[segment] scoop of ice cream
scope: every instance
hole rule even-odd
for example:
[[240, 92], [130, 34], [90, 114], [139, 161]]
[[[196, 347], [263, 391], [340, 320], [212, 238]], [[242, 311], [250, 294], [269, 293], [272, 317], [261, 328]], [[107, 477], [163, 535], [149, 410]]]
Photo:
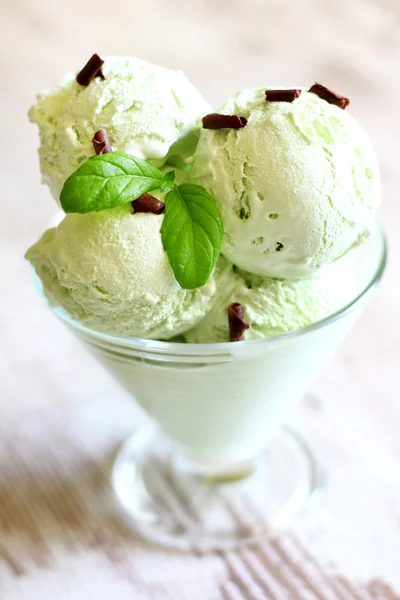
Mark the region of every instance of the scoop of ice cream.
[[163, 248], [160, 232], [163, 216], [149, 213], [132, 213], [131, 204], [99, 212], [67, 215], [57, 227], [46, 231], [42, 238], [28, 250], [26, 257], [32, 264], [43, 283], [45, 291], [50, 301], [63, 307], [74, 319], [91, 328], [107, 333], [147, 338], [167, 338], [178, 335], [198, 323], [212, 307], [217, 289], [232, 268], [222, 256], [205, 286], [192, 290], [182, 289], [175, 278], [167, 256]]
[[265, 278], [237, 269], [233, 270], [225, 280], [223, 287], [219, 287], [217, 297], [212, 309], [199, 324], [184, 334], [185, 340], [190, 343], [217, 343], [230, 341], [227, 308], [233, 302], [238, 302], [242, 305], [245, 320], [251, 325], [245, 333], [245, 340], [261, 339], [280, 334], [306, 326], [325, 318], [350, 302], [355, 293], [355, 286], [352, 275], [352, 271], [342, 259], [312, 278], [295, 280]]
[[219, 112], [223, 114], [235, 114], [247, 118], [247, 125], [240, 129], [202, 130], [190, 175], [191, 181], [203, 185], [217, 200], [222, 212], [225, 230], [223, 253], [240, 268], [258, 275], [286, 278], [311, 277], [322, 267], [337, 259], [368, 236], [373, 222], [373, 214], [380, 201], [381, 186], [377, 158], [365, 132], [349, 113], [309, 92], [303, 91], [298, 99], [291, 102], [267, 102], [264, 89], [243, 90], [222, 106]]
[[39, 126], [40, 140], [39, 155], [43, 182], [48, 185], [54, 197], [58, 201], [63, 183], [80, 164], [94, 154], [92, 139], [96, 131], [102, 128], [106, 130], [113, 149], [145, 159], [156, 159], [158, 166], [162, 163], [172, 145], [171, 154], [185, 157], [193, 153], [198, 140], [198, 119], [210, 111], [210, 107], [200, 94], [181, 72], [165, 68], [134, 58], [111, 57], [105, 59], [103, 70], [105, 81], [96, 76], [86, 88], [76, 82], [76, 73], [71, 73], [64, 77], [54, 89], [42, 92], [37, 96], [37, 102], [29, 111], [30, 120]]

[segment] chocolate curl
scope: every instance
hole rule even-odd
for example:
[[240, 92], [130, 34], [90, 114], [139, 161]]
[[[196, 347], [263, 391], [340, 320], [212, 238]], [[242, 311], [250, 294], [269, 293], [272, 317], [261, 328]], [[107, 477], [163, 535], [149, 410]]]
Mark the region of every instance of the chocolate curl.
[[245, 331], [251, 326], [246, 322], [243, 317], [243, 308], [241, 304], [236, 302], [229, 304], [228, 311], [229, 328], [230, 336], [230, 341], [233, 342], [243, 341], [245, 339], [244, 336]]
[[153, 196], [149, 194], [145, 193], [137, 199], [132, 202], [132, 205], [134, 209], [134, 213], [152, 213], [158, 215], [162, 214], [165, 209], [165, 204]]
[[96, 77], [99, 77], [105, 81], [105, 77], [102, 71], [102, 67], [105, 62], [100, 58], [98, 54], [93, 54], [92, 56], [83, 68], [78, 74], [76, 78], [77, 83], [83, 86], [88, 86], [91, 81]]
[[99, 129], [95, 134], [92, 140], [93, 145], [96, 155], [99, 155], [107, 153], [112, 152], [112, 148], [107, 134], [104, 129]]
[[297, 89], [285, 89], [283, 90], [266, 90], [265, 92], [266, 100], [269, 102], [292, 102], [301, 95], [301, 90]]
[[236, 115], [227, 115], [212, 113], [203, 117], [202, 124], [204, 129], [211, 129], [215, 130], [227, 128], [238, 129], [245, 127], [247, 123], [247, 118]]
[[337, 93], [318, 83], [315, 83], [308, 91], [317, 95], [317, 96], [331, 104], [333, 104], [344, 110], [350, 104], [350, 100], [347, 98], [338, 94]]

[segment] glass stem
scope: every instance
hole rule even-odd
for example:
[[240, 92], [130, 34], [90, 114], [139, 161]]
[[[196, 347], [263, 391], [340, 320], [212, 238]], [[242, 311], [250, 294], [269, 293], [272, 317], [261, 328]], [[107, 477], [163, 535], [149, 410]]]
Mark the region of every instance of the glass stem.
[[174, 452], [171, 457], [171, 462], [173, 470], [177, 476], [186, 477], [191, 477], [204, 484], [210, 486], [228, 484], [240, 481], [248, 477], [253, 474], [256, 468], [256, 458], [244, 461], [229, 463], [213, 462], [209, 461], [203, 462], [197, 461], [187, 457], [180, 452]]

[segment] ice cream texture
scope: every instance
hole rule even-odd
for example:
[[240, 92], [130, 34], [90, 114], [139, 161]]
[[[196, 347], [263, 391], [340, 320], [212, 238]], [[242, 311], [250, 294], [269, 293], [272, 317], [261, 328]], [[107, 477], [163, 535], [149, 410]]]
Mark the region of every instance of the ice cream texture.
[[366, 133], [349, 113], [309, 92], [303, 90], [300, 97], [291, 102], [267, 102], [263, 88], [243, 90], [219, 108], [219, 113], [240, 115], [247, 119], [247, 125], [240, 129], [202, 130], [199, 143], [194, 156], [190, 178], [192, 182], [203, 185], [217, 200], [223, 216], [225, 234], [222, 253], [239, 267], [257, 275], [294, 279], [311, 277], [367, 238], [373, 225], [374, 212], [380, 202], [381, 186], [377, 158]]
[[355, 286], [351, 276], [352, 272], [346, 260], [342, 259], [319, 274], [309, 279], [291, 280], [264, 278], [235, 268], [225, 281], [223, 288], [219, 288], [216, 300], [210, 311], [200, 323], [183, 335], [187, 343], [221, 343], [230, 341], [227, 308], [231, 302], [238, 302], [242, 305], [245, 319], [251, 327], [245, 332], [245, 340], [256, 340], [281, 334], [310, 325], [330, 315], [350, 302], [355, 292]]
[[87, 87], [77, 84], [75, 72], [64, 77], [54, 89], [39, 93], [36, 104], [31, 108], [29, 114], [30, 120], [38, 125], [40, 136], [39, 158], [43, 182], [47, 184], [57, 202], [64, 182], [85, 160], [94, 155], [92, 139], [97, 130], [104, 128], [108, 135], [113, 149], [146, 159], [154, 159], [160, 166], [169, 152], [182, 158], [192, 153], [197, 143], [199, 119], [210, 110], [210, 106], [182, 72], [164, 68], [136, 58], [108, 57], [102, 69], [106, 80], [95, 77]]
[[66, 215], [58, 227], [47, 230], [39, 241], [27, 251], [26, 257], [33, 265], [51, 302], [61, 306], [76, 320], [93, 329], [107, 333], [146, 338], [166, 339], [178, 335], [197, 324], [211, 310], [216, 292], [232, 269], [230, 263], [221, 257], [205, 286], [192, 290], [182, 289], [175, 278], [167, 256], [163, 248], [160, 232], [163, 216], [150, 213], [134, 213], [131, 204], [105, 211]]
[[[108, 57], [102, 68], [105, 79], [96, 76], [83, 85], [76, 82], [76, 73], [67, 74], [53, 90], [42, 92], [29, 112], [31, 120], [39, 125], [41, 173], [57, 200], [65, 180], [95, 152], [91, 141], [96, 131], [104, 128], [112, 149], [154, 162], [165, 174], [167, 159], [178, 167], [175, 183], [191, 182], [202, 186], [215, 198], [221, 212], [225, 230], [222, 253], [206, 285], [196, 289], [182, 289], [175, 278], [160, 235], [164, 214], [134, 213], [131, 203], [115, 208], [80, 214], [69, 214], [54, 228], [48, 230], [26, 255], [36, 271], [51, 302], [60, 306], [74, 319], [95, 330], [113, 334], [156, 339], [182, 339], [189, 343], [229, 342], [228, 305], [239, 302], [250, 325], [244, 336], [248, 340], [265, 338], [307, 326], [333, 313], [348, 302], [355, 291], [343, 255], [367, 239], [374, 222], [374, 212], [380, 201], [381, 184], [376, 156], [364, 131], [348, 112], [306, 90], [292, 94], [291, 101], [267, 101], [264, 88], [243, 90], [219, 108], [219, 114], [241, 116], [240, 130], [226, 125], [219, 129], [200, 129], [201, 118], [213, 110], [181, 72], [163, 68], [135, 58]], [[190, 170], [180, 169], [190, 154]]]

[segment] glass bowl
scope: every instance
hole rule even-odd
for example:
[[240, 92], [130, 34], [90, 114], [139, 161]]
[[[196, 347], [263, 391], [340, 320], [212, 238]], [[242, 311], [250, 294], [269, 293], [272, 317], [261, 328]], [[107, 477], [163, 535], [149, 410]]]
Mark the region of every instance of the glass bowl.
[[281, 426], [348, 333], [380, 281], [386, 264], [386, 242], [378, 226], [374, 235], [359, 248], [348, 253], [345, 260], [353, 275], [357, 290], [350, 303], [334, 314], [309, 326], [262, 340], [213, 344], [184, 344], [116, 336], [89, 329], [72, 319], [58, 306], [52, 305], [47, 299], [39, 279], [34, 275], [35, 286], [48, 306], [85, 344], [96, 357], [122, 384], [151, 419], [154, 425], [134, 433], [120, 448], [113, 466], [111, 480], [117, 502], [128, 523], [145, 539], [169, 547], [200, 552], [231, 549], [277, 533], [314, 497], [321, 484], [318, 466], [309, 447], [299, 434]]

